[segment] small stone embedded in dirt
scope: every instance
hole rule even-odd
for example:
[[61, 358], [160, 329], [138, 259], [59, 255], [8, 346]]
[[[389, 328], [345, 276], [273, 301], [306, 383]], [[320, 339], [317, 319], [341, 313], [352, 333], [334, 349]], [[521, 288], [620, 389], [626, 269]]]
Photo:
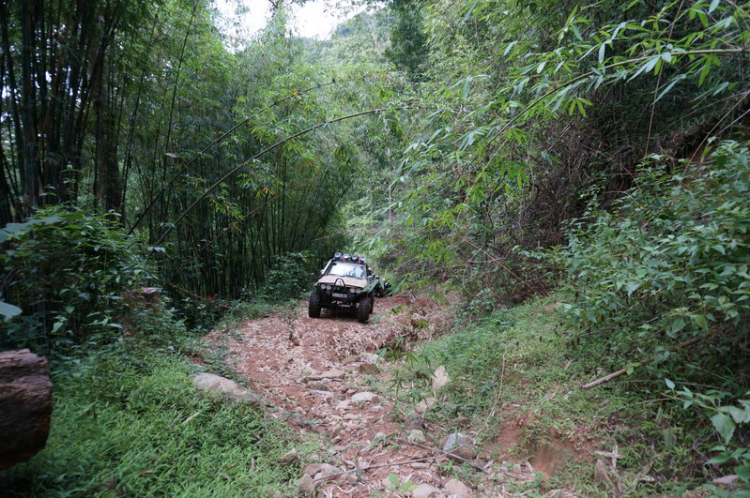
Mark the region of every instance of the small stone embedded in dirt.
[[304, 470], [305, 474], [312, 475], [316, 480], [325, 477], [340, 473], [343, 471], [341, 469], [333, 465], [326, 463], [321, 463], [319, 464], [308, 464]]
[[435, 406], [438, 400], [434, 398], [426, 398], [418, 403], [414, 410], [421, 415], [425, 414], [428, 410]]
[[378, 398], [377, 394], [370, 392], [362, 392], [356, 394], [351, 397], [350, 401], [354, 403], [358, 403], [377, 402]]
[[206, 373], [198, 373], [193, 376], [192, 382], [195, 389], [208, 392], [220, 394], [231, 401], [242, 402], [248, 403], [256, 406], [260, 406], [260, 399], [248, 389], [229, 379], [214, 374]]
[[358, 370], [361, 373], [374, 376], [380, 374], [380, 370], [375, 364], [369, 363], [366, 363], [359, 365]]
[[326, 431], [326, 432], [331, 439], [335, 439], [338, 435], [339, 436], [343, 428], [342, 426], [338, 425], [337, 426], [329, 427]]
[[443, 451], [467, 460], [472, 460], [477, 457], [478, 454], [476, 449], [473, 445], [468, 437], [458, 432], [450, 434], [442, 441]]
[[332, 369], [319, 374], [312, 375], [308, 376], [304, 379], [305, 382], [325, 380], [327, 379], [336, 380], [342, 380], [345, 376], [345, 372], [341, 370], [336, 369]]
[[363, 352], [359, 354], [359, 357], [362, 361], [370, 363], [377, 363], [381, 361], [381, 357], [376, 354]]
[[410, 430], [406, 433], [406, 437], [407, 441], [414, 443], [414, 442], [418, 442], [422, 443], [427, 442], [423, 431], [415, 429], [414, 430]]
[[322, 391], [330, 391], [329, 384], [321, 382], [313, 381], [312, 381], [308, 383], [308, 387], [313, 390]]
[[443, 498], [445, 495], [437, 488], [431, 485], [427, 484], [421, 484], [411, 491], [411, 496], [414, 498]]
[[314, 495], [317, 486], [314, 480], [310, 475], [305, 473], [299, 481], [298, 486], [300, 496], [305, 496]]
[[414, 462], [410, 464], [411, 467], [415, 469], [423, 469], [429, 467], [429, 464], [424, 462]]
[[335, 406], [336, 410], [347, 410], [350, 408], [350, 404], [349, 400], [343, 400], [345, 401], [341, 401]]
[[378, 413], [378, 412], [382, 412], [384, 409], [382, 405], [375, 405], [370, 408], [370, 411]]
[[299, 457], [298, 453], [296, 449], [292, 449], [284, 455], [279, 459], [279, 463], [283, 465], [290, 465], [299, 461]]
[[437, 392], [451, 381], [444, 366], [439, 366], [433, 374], [432, 379], [432, 385], [433, 391]]
[[312, 390], [311, 392], [316, 395], [321, 397], [325, 400], [327, 400], [333, 397], [335, 395], [331, 392], [326, 390]]
[[445, 491], [451, 495], [457, 498], [465, 498], [471, 496], [472, 490], [462, 482], [456, 479], [450, 479], [445, 485]]
[[719, 478], [713, 479], [712, 483], [722, 485], [726, 485], [730, 486], [736, 483], [739, 478], [737, 475], [731, 474], [733, 475], [729, 475], [723, 476]]
[[422, 430], [426, 429], [426, 426], [424, 422], [424, 418], [416, 412], [410, 412], [403, 421], [409, 427], [410, 427]]

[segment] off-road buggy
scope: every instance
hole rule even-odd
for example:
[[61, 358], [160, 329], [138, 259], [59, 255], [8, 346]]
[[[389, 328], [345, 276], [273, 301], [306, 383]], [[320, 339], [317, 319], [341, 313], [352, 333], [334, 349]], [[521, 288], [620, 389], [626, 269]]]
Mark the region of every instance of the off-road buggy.
[[336, 253], [321, 272], [321, 276], [315, 284], [315, 288], [310, 295], [308, 313], [311, 318], [320, 318], [322, 308], [337, 309], [343, 308], [356, 309], [358, 320], [363, 323], [367, 322], [374, 308], [374, 291], [379, 281], [375, 277], [366, 263], [365, 258], [355, 255]]

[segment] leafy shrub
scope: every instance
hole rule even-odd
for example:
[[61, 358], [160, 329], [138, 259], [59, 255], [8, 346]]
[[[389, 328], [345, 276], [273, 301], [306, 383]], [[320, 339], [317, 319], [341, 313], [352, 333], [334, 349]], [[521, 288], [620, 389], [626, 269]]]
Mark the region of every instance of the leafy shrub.
[[144, 284], [148, 275], [147, 266], [130, 238], [104, 217], [81, 210], [52, 207], [40, 211], [32, 222], [17, 230], [6, 243], [10, 248], [0, 256], [3, 267], [3, 289], [4, 299], [21, 307], [24, 313], [0, 328], [0, 347], [29, 347], [38, 351], [63, 353], [112, 340], [122, 327], [121, 320], [128, 310], [122, 294]]
[[615, 213], [596, 212], [592, 224], [575, 223], [569, 233], [570, 243], [564, 252], [570, 277], [580, 296], [570, 315], [583, 328], [600, 330], [589, 337], [608, 342], [621, 353], [644, 345], [643, 340], [659, 343], [684, 340], [696, 335], [707, 336], [712, 330], [738, 334], [742, 319], [750, 316], [750, 287], [748, 233], [750, 229], [750, 169], [746, 147], [735, 143], [725, 143], [713, 154], [711, 162], [701, 166], [686, 166], [685, 173], [668, 177], [657, 169], [646, 170], [639, 186], [623, 199]]
[[[730, 461], [738, 465], [736, 472], [748, 483], [748, 448], [750, 437], [748, 430], [747, 380], [748, 366], [744, 348], [747, 343], [750, 312], [750, 168], [747, 143], [724, 142], [700, 165], [683, 162], [683, 171], [670, 175], [658, 168], [644, 168], [637, 186], [622, 199], [614, 212], [591, 212], [588, 219], [575, 222], [569, 230], [569, 243], [562, 253], [577, 299], [567, 312], [579, 329], [574, 344], [587, 350], [586, 356], [599, 365], [636, 367], [642, 361], [653, 357], [657, 374], [675, 379], [667, 381], [673, 396], [687, 407], [709, 417], [723, 444], [715, 449], [723, 455], [708, 462], [716, 465]], [[679, 352], [679, 345], [701, 340], [701, 351], [691, 356], [689, 367]], [[675, 385], [689, 381], [717, 387], [703, 394], [690, 391], [685, 387], [674, 393]]]
[[265, 298], [276, 299], [294, 299], [298, 297], [300, 293], [308, 289], [313, 279], [310, 269], [311, 265], [310, 257], [309, 253], [304, 252], [302, 253], [288, 253], [277, 258], [267, 277], [265, 282], [259, 291], [259, 295]]

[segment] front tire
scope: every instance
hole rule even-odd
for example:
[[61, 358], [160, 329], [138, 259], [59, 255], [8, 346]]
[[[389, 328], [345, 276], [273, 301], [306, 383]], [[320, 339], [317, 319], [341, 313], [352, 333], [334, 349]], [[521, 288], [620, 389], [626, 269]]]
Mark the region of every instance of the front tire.
[[316, 289], [311, 294], [309, 299], [308, 314], [310, 318], [320, 318], [321, 312], [321, 296], [320, 291]]
[[357, 315], [358, 321], [362, 323], [366, 323], [369, 319], [370, 314], [372, 306], [372, 300], [369, 298], [365, 298], [360, 301], [357, 310]]

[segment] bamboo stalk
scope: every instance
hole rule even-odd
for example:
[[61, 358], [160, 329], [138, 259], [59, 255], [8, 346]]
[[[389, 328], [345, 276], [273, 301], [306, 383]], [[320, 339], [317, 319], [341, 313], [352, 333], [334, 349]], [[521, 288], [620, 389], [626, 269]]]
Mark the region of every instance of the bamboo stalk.
[[[627, 373], [628, 368], [623, 368], [606, 376], [581, 386], [581, 390], [586, 390], [597, 386]], [[695, 337], [684, 342], [677, 346], [678, 349], [686, 348], [695, 344], [703, 339], [702, 337]], [[657, 358], [658, 355], [654, 355], [649, 358], [641, 361], [639, 365], [644, 365], [653, 361]]]

